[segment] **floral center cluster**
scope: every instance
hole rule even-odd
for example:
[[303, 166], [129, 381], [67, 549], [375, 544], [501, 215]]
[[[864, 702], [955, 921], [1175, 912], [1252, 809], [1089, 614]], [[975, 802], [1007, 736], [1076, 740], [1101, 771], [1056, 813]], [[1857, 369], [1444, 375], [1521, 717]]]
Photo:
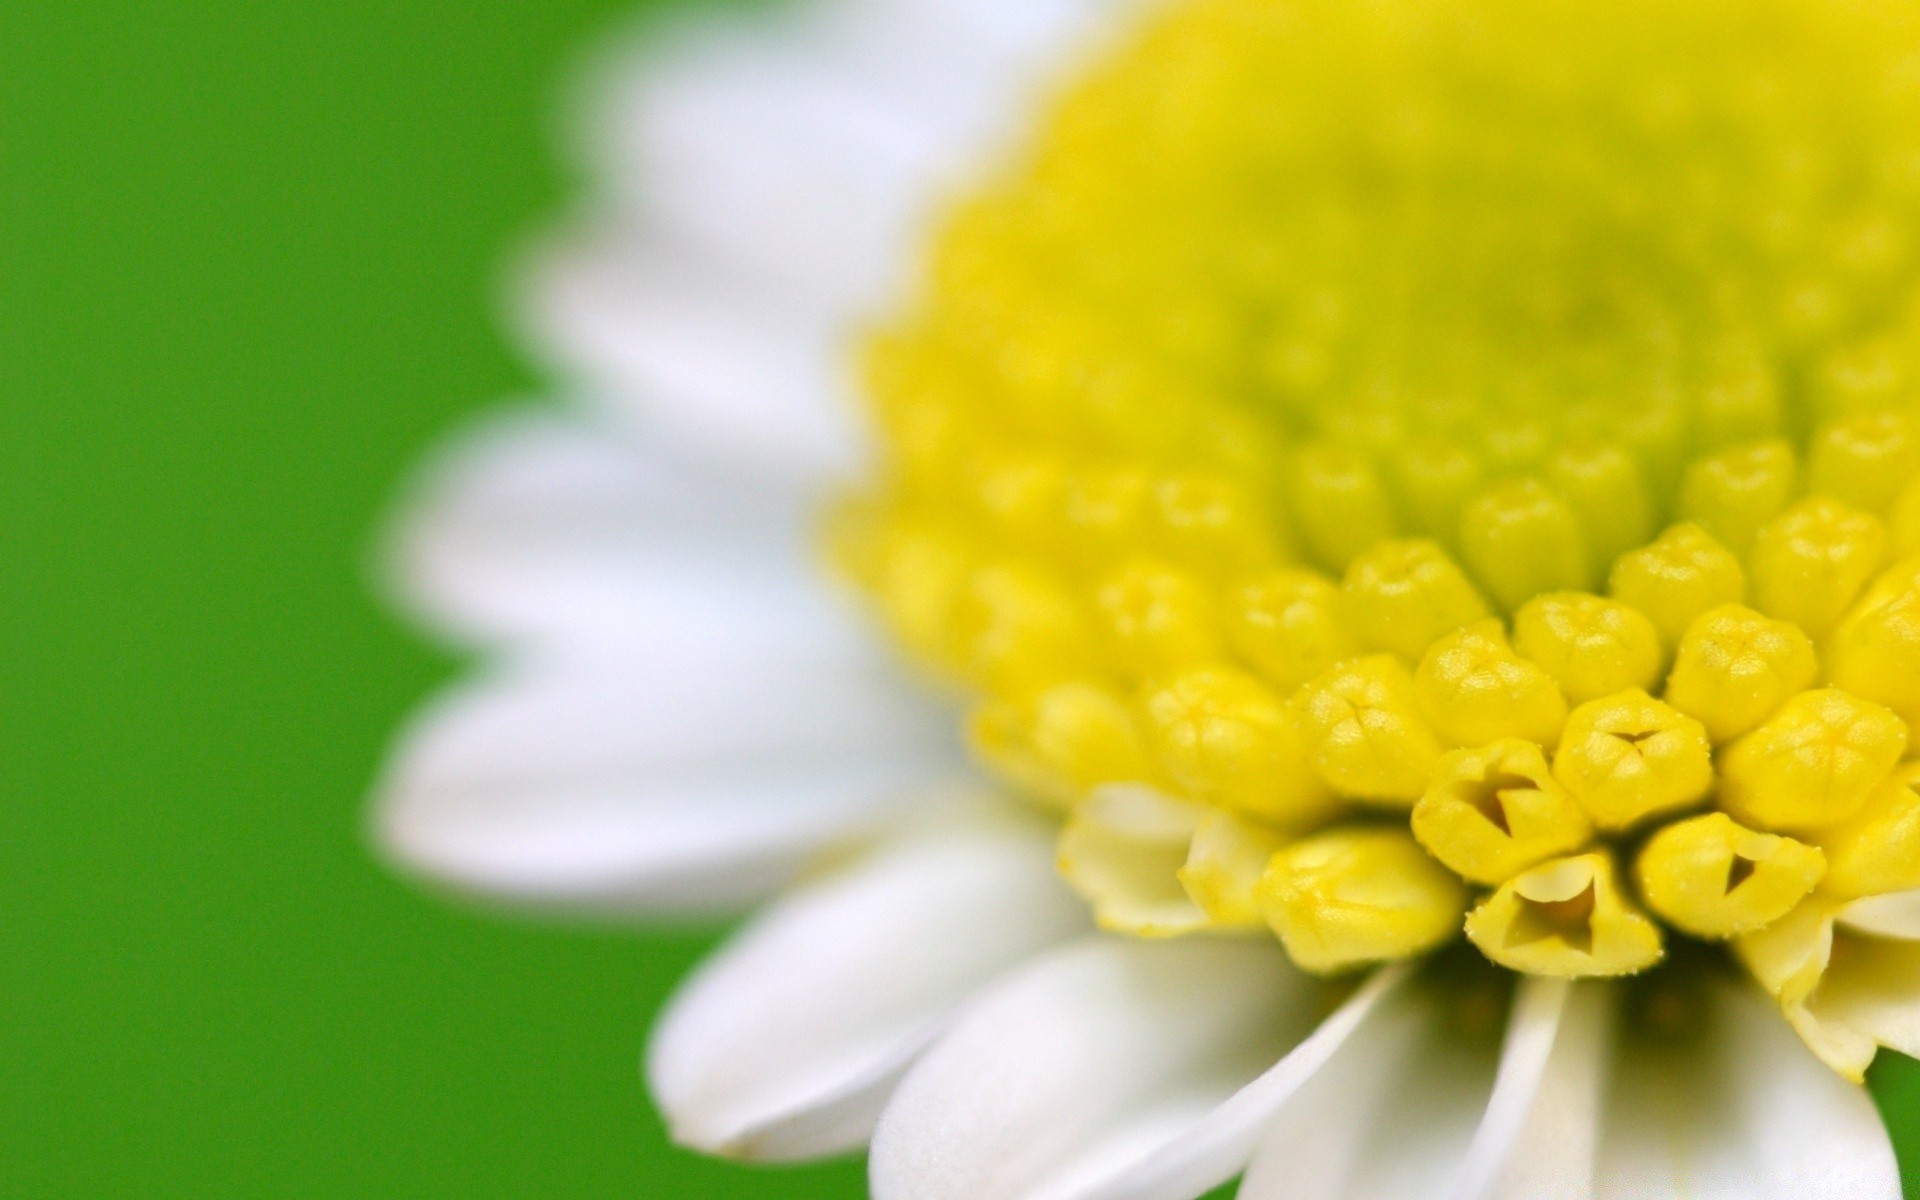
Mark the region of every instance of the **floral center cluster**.
[[1464, 935], [1492, 962], [1535, 975], [1620, 976], [1653, 967], [1678, 937], [1726, 942], [1850, 1071], [1844, 1033], [1815, 1004], [1857, 934], [1835, 916], [1862, 899], [1920, 887], [1920, 738], [1920, 258], [1920, 10], [1892, 0], [1197, 0], [1172, 6], [1060, 98], [1028, 154], [957, 207], [935, 249], [926, 294], [869, 345], [865, 372], [885, 465], [836, 515], [834, 552], [907, 648], [967, 695], [978, 755], [1020, 791], [1062, 812], [1061, 867], [1108, 927], [1147, 936], [1270, 928], [1301, 967], [1324, 972], [1420, 954]]

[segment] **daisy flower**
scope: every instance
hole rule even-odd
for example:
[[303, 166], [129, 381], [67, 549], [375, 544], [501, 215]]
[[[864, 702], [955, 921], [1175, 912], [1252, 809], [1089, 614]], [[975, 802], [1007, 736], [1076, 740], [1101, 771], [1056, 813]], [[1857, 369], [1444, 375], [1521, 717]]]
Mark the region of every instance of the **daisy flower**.
[[487, 669], [428, 713], [402, 744], [379, 810], [384, 843], [412, 869], [485, 895], [611, 913], [710, 910], [774, 898], [684, 987], [656, 1029], [646, 1072], [679, 1140], [710, 1152], [779, 1161], [869, 1147], [879, 1200], [1186, 1200], [1239, 1176], [1242, 1197], [1898, 1197], [1899, 1172], [1861, 1078], [1880, 1047], [1920, 1053], [1920, 79], [1920, 11], [1894, 0], [1176, 0], [1147, 4], [851, 0], [679, 41], [621, 80], [596, 137], [604, 194], [536, 270], [531, 322], [582, 404], [499, 419], [458, 443], [423, 477], [398, 533], [399, 577], [418, 610], [486, 653]]

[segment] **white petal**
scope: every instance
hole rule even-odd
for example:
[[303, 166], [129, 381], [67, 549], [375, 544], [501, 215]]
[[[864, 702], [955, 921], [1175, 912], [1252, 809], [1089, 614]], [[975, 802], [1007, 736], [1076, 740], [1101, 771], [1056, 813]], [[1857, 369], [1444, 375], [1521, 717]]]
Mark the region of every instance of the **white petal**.
[[759, 274], [848, 318], [895, 296], [918, 261], [935, 208], [1004, 142], [1017, 114], [1031, 113], [1035, 78], [1066, 72], [1066, 47], [1087, 41], [1105, 4], [1027, 0], [1011, 5], [925, 0], [841, 0], [665, 45], [656, 44], [605, 67], [589, 100], [585, 142], [618, 207], [740, 269]]
[[1608, 983], [1525, 978], [1520, 982], [1492, 1095], [1451, 1194], [1458, 1200], [1583, 1200], [1591, 1195], [1615, 989]]
[[1920, 890], [1883, 894], [1852, 901], [1834, 916], [1838, 924], [1853, 931], [1904, 940], [1920, 940]]
[[1759, 990], [1743, 983], [1716, 986], [1707, 1024], [1693, 1035], [1662, 1039], [1628, 1029], [1604, 1127], [1597, 1194], [1610, 1200], [1721, 1200], [1791, 1197], [1795, 1200], [1898, 1200], [1899, 1177], [1884, 1126], [1865, 1089], [1845, 1081], [1816, 1059]]
[[[1105, 1179], [1077, 1194], [1086, 1200], [1189, 1200], [1227, 1181], [1244, 1168], [1269, 1121], [1307, 1088], [1321, 1086], [1321, 1075], [1349, 1076], [1381, 1061], [1383, 1048], [1402, 1043], [1393, 1026], [1406, 1024], [1405, 1014], [1386, 1011], [1402, 1001], [1395, 995], [1410, 972], [1403, 964], [1379, 971], [1276, 1064], [1161, 1147], [1111, 1172]], [[1356, 1049], [1355, 1044], [1377, 1041], [1382, 1044]]]
[[462, 887], [513, 897], [629, 909], [722, 907], [761, 895], [782, 882], [827, 842], [865, 831], [960, 774], [946, 715], [861, 663], [819, 661], [798, 669], [703, 669], [609, 659], [524, 665], [460, 688], [430, 711], [404, 739], [386, 780], [378, 820], [381, 839], [406, 865]]
[[[1841, 1039], [1839, 1045], [1868, 1039], [1912, 1056], [1920, 1051], [1920, 946], [1911, 941], [1852, 937], [1844, 939], [1844, 956], [1809, 1000], [1807, 1017], [1817, 1023], [1811, 1032]], [[1875, 1046], [1860, 1045], [1853, 1055], [1855, 1061], [1870, 1059]]]
[[1079, 1196], [1192, 1127], [1270, 1066], [1313, 1025], [1315, 987], [1291, 967], [1271, 939], [1145, 943], [1098, 938], [1056, 951], [988, 991], [907, 1075], [883, 1115], [870, 1152], [871, 1187], [875, 1200], [1054, 1200]]
[[1007, 818], [966, 827], [942, 826], [886, 846], [847, 871], [789, 897], [745, 928], [683, 987], [662, 1019], [650, 1048], [648, 1077], [678, 1141], [709, 1152], [759, 1159], [795, 1159], [847, 1151], [863, 1145], [894, 1080], [969, 993], [1021, 959], [1088, 928], [1084, 908], [1060, 883], [1051, 866], [1050, 830]]
[[528, 321], [542, 349], [620, 420], [771, 476], [810, 486], [852, 470], [864, 457], [847, 373], [853, 332], [844, 318], [700, 253], [671, 245], [654, 233], [613, 226], [554, 246], [536, 258], [527, 286]]
[[569, 417], [528, 409], [491, 418], [448, 443], [420, 475], [396, 523], [388, 554], [397, 589], [415, 609], [456, 636], [492, 641], [603, 647], [617, 643], [754, 656], [799, 648], [814, 653], [847, 653], [868, 641], [808, 560], [810, 517], [794, 493], [666, 458]]
[[1491, 1092], [1498, 1055], [1496, 1039], [1456, 1028], [1431, 994], [1410, 994], [1409, 1003], [1391, 1010], [1395, 1019], [1353, 1042], [1355, 1054], [1325, 1071], [1271, 1119], [1240, 1187], [1240, 1200], [1441, 1200], [1454, 1184]]

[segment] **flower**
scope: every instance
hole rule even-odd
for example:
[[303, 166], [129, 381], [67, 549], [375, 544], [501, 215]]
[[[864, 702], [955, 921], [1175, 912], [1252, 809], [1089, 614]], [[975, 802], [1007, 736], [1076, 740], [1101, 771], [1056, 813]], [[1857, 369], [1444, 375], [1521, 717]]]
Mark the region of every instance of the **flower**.
[[[658, 460], [550, 427], [498, 436], [430, 488], [411, 541], [417, 589], [518, 639], [515, 672], [428, 726], [397, 770], [386, 829], [404, 856], [455, 880], [560, 900], [713, 899], [797, 868], [804, 848], [860, 836], [873, 844], [761, 916], [682, 992], [657, 1033], [650, 1074], [680, 1137], [705, 1149], [777, 1158], [870, 1145], [876, 1197], [1192, 1197], [1243, 1172], [1243, 1196], [1898, 1196], [1892, 1150], [1859, 1080], [1880, 1046], [1920, 1050], [1920, 675], [1920, 259], [1920, 17], [1891, 0], [1174, 0], [1107, 19], [1075, 68], [1037, 54], [1063, 87], [1022, 138], [983, 141], [881, 224], [890, 240], [806, 341], [828, 362], [847, 313], [866, 317], [859, 384], [878, 442], [864, 463], [818, 454], [838, 483], [822, 555], [888, 629], [931, 705], [860, 676], [864, 708], [836, 711], [859, 636], [829, 629], [793, 558], [781, 592], [759, 581], [800, 544], [800, 520], [723, 558], [706, 508], [667, 517], [689, 567], [749, 580], [765, 606], [658, 581], [675, 558], [619, 540], [660, 528]], [[705, 325], [775, 307], [717, 267], [685, 303], [647, 255], [591, 248], [556, 268], [543, 310], [595, 387], [679, 389], [698, 401], [641, 442], [826, 449], [838, 440], [739, 405], [758, 357]], [[786, 189], [756, 216], [701, 190], [672, 227], [781, 229]], [[942, 700], [1008, 801], [976, 796], [941, 754]], [[729, 768], [718, 788], [666, 790], [671, 768], [704, 751]], [[764, 488], [819, 486], [764, 466], [727, 484], [726, 506]], [[735, 260], [816, 278], [776, 245], [741, 241]], [[794, 783], [825, 761], [844, 774], [820, 789]]]

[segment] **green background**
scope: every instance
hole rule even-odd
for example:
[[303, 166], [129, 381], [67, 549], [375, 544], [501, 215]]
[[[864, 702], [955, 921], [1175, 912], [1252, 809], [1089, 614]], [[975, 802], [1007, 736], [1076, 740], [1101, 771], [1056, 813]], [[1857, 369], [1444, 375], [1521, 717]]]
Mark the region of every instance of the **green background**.
[[[0, 1195], [26, 1197], [342, 1197], [855, 1196], [856, 1164], [771, 1174], [705, 1162], [668, 1148], [641, 1091], [635, 1062], [647, 1020], [710, 936], [566, 931], [453, 909], [386, 876], [367, 854], [360, 823], [367, 784], [400, 717], [455, 669], [382, 611], [365, 580], [370, 534], [405, 467], [463, 413], [539, 387], [491, 316], [502, 254], [567, 196], [552, 121], [568, 62], [634, 9], [627, 0], [557, 0], [536, 6], [331, 0], [273, 4], [109, 2], [0, 6], [0, 679]], [[1902, 1059], [1878, 1080], [1905, 1144], [1920, 1150], [1920, 1072]]]

